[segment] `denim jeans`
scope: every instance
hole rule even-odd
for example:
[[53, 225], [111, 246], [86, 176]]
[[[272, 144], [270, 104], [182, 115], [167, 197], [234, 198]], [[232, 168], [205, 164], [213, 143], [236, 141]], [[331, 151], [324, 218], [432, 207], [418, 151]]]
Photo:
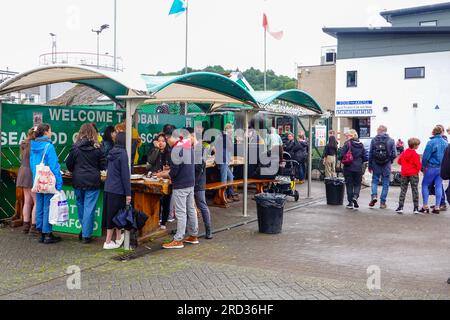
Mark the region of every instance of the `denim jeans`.
[[49, 218], [50, 200], [55, 195], [51, 194], [46, 194], [36, 193], [36, 229], [40, 230], [43, 233], [52, 233], [52, 226], [49, 222]]
[[85, 190], [75, 189], [76, 201], [77, 202], [78, 216], [82, 229], [82, 234], [83, 238], [91, 238], [93, 233], [94, 228], [94, 224], [96, 213], [96, 207], [100, 192], [100, 190]]
[[443, 187], [442, 186], [443, 181], [440, 175], [440, 168], [428, 168], [425, 173], [422, 184], [422, 192], [423, 202], [424, 206], [428, 206], [429, 192], [429, 186], [435, 184], [436, 202], [436, 207], [439, 208], [441, 203]]
[[205, 191], [199, 191], [195, 192], [195, 201], [198, 208], [201, 212], [203, 220], [205, 227], [205, 229], [211, 229], [211, 217], [209, 208], [207, 204], [206, 199]]
[[347, 197], [349, 203], [352, 203], [353, 200], [358, 200], [360, 196], [361, 187], [362, 179], [362, 174], [358, 172], [352, 172], [344, 171], [345, 183], [346, 183]]
[[195, 205], [194, 191], [194, 187], [189, 188], [173, 190], [172, 197], [172, 201], [175, 208], [175, 212], [177, 220], [177, 232], [174, 238], [177, 241], [183, 241], [186, 231], [186, 225], [187, 227], [187, 233], [191, 236], [198, 236], [198, 220]]
[[381, 203], [386, 203], [387, 198], [389, 190], [390, 182], [390, 176], [383, 176], [375, 174], [373, 174], [372, 181], [372, 198], [377, 198], [378, 194], [378, 181], [379, 183], [381, 177], [382, 181], [382, 184]]
[[[219, 166], [220, 172], [221, 182], [232, 182], [234, 181], [234, 177], [232, 172], [228, 164], [222, 164], [220, 165]], [[225, 194], [227, 197], [235, 195], [234, 194], [234, 192], [232, 188], [230, 187], [226, 190]]]

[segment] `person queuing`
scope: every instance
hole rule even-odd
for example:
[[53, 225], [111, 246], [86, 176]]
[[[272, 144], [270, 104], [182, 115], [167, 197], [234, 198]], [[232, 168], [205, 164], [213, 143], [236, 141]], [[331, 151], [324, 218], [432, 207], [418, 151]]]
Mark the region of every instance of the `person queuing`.
[[[103, 213], [105, 226], [107, 230], [106, 240], [104, 244], [104, 250], [110, 250], [120, 248], [124, 241], [124, 236], [121, 231], [113, 222], [114, 217], [132, 201], [131, 192], [130, 172], [129, 161], [126, 149], [126, 134], [121, 132], [116, 135], [115, 144], [107, 159], [108, 163], [107, 169], [108, 173], [105, 184], [104, 205]], [[115, 233], [115, 240], [112, 239]]]
[[280, 162], [283, 160], [283, 151], [284, 153], [283, 146], [283, 142], [281, 137], [278, 133], [276, 128], [275, 127], [271, 127], [270, 129], [270, 133], [267, 137], [267, 143], [268, 151], [270, 151], [271, 156], [274, 155], [272, 156], [278, 155], [278, 158]]
[[396, 144], [396, 148], [397, 152], [399, 155], [404, 152], [404, 142], [400, 139], [398, 139]]
[[195, 130], [190, 128], [186, 129], [190, 134], [191, 140], [193, 143], [194, 150], [195, 168], [195, 183], [194, 194], [195, 202], [197, 207], [200, 211], [202, 216], [205, 228], [205, 238], [209, 240], [213, 239], [212, 230], [211, 216], [209, 208], [206, 199], [206, 194], [205, 190], [206, 186], [206, 163], [204, 159], [205, 148], [200, 142], [203, 135], [203, 127], [197, 127]]
[[[364, 163], [368, 161], [368, 156], [363, 144], [359, 140], [357, 132], [352, 129], [346, 135], [347, 140], [342, 149], [342, 152], [340, 158], [344, 165], [343, 169], [347, 191], [347, 196], [348, 202], [347, 209], [358, 209], [359, 207], [358, 200], [360, 195], [363, 172]], [[343, 158], [350, 159], [347, 161]]]
[[33, 176], [32, 171], [30, 165], [30, 153], [31, 143], [35, 137], [35, 128], [31, 128], [27, 134], [27, 138], [21, 143], [20, 148], [20, 158], [21, 164], [18, 173], [16, 184], [16, 186], [23, 189], [24, 196], [23, 217], [24, 224], [23, 233], [26, 234], [38, 234], [38, 231], [36, 229], [36, 194], [31, 191], [33, 186]]
[[300, 184], [302, 184], [305, 182], [306, 174], [306, 160], [308, 157], [309, 151], [309, 147], [308, 142], [306, 138], [305, 132], [302, 131], [298, 136], [297, 141], [301, 148], [299, 152], [299, 157], [300, 169], [298, 173], [298, 179]]
[[[170, 178], [172, 182], [172, 200], [177, 220], [177, 231], [172, 242], [163, 245], [163, 249], [180, 249], [184, 248], [184, 242], [195, 245], [199, 244], [198, 235], [198, 219], [195, 207], [195, 198], [194, 194], [195, 180], [194, 152], [190, 139], [184, 139], [183, 134], [178, 130], [173, 131], [166, 129], [167, 142], [172, 149], [170, 163], [170, 170], [161, 172], [155, 175], [159, 178]], [[188, 236], [185, 239], [187, 229]]]
[[337, 177], [336, 170], [336, 158], [338, 150], [338, 144], [337, 140], [333, 131], [330, 131], [329, 138], [329, 140], [325, 148], [323, 155], [323, 161], [325, 168], [325, 177], [328, 178], [333, 178]]
[[369, 204], [369, 208], [374, 208], [378, 200], [378, 184], [381, 178], [382, 182], [382, 189], [380, 205], [380, 209], [386, 209], [387, 205], [386, 203], [389, 190], [392, 165], [397, 156], [395, 145], [395, 141], [388, 136], [386, 127], [382, 125], [377, 130], [377, 136], [372, 140], [369, 152], [369, 172], [373, 174], [372, 179], [372, 189], [371, 200]]
[[[34, 181], [36, 177], [36, 166], [40, 164], [42, 160], [45, 165], [48, 166], [55, 177], [56, 181], [55, 187], [58, 192], [62, 191], [63, 181], [56, 151], [51, 141], [52, 130], [50, 124], [40, 124], [37, 128], [35, 134], [35, 139], [31, 141], [30, 165]], [[36, 193], [36, 228], [40, 233], [39, 243], [52, 244], [62, 241], [61, 237], [53, 235], [52, 230], [52, 226], [49, 222], [50, 199], [55, 195], [49, 194]]]
[[[230, 168], [231, 158], [234, 150], [233, 135], [233, 125], [228, 123], [225, 127], [225, 130], [222, 136], [218, 137], [216, 145], [216, 162], [219, 168], [220, 172], [221, 182], [225, 183], [228, 182], [233, 182], [234, 178], [233, 174]], [[235, 193], [232, 187], [228, 187], [225, 193], [228, 202], [236, 202], [240, 201], [239, 194]], [[223, 156], [219, 160], [217, 156]], [[221, 151], [217, 150], [219, 147]]]
[[[170, 150], [167, 143], [166, 138], [164, 133], [160, 133], [157, 137], [153, 144], [155, 146], [149, 152], [147, 158], [147, 171], [154, 173], [158, 173], [169, 169], [170, 157]], [[169, 218], [170, 210], [171, 199], [171, 195], [163, 195], [161, 199], [161, 215], [160, 219], [161, 221], [160, 225], [162, 230], [166, 230], [168, 228], [166, 226]]]
[[399, 199], [399, 205], [396, 212], [403, 215], [404, 209], [404, 205], [409, 184], [411, 184], [413, 202], [414, 206], [414, 214], [419, 214], [419, 193], [418, 189], [419, 181], [419, 174], [421, 170], [422, 165], [421, 164], [420, 157], [416, 151], [419, 147], [421, 143], [419, 139], [415, 138], [411, 138], [408, 142], [409, 147], [406, 151], [402, 152], [398, 160], [398, 163], [401, 167], [401, 191]]
[[[295, 140], [295, 137], [293, 133], [289, 132], [287, 136], [288, 138], [284, 148], [285, 152], [289, 153], [291, 159], [296, 161], [300, 164], [304, 159], [304, 149], [300, 143]], [[299, 170], [301, 170], [299, 165], [296, 172], [297, 178], [299, 175]]]
[[419, 212], [429, 214], [430, 210], [428, 206], [429, 194], [429, 187], [435, 184], [436, 202], [435, 208], [432, 211], [433, 214], [439, 214], [443, 188], [442, 183], [443, 181], [440, 175], [441, 164], [448, 144], [442, 136], [443, 132], [442, 127], [436, 126], [432, 132], [432, 136], [425, 149], [422, 159], [422, 171], [425, 175], [422, 184], [423, 207]]
[[66, 165], [68, 169], [72, 174], [72, 182], [76, 197], [78, 216], [82, 229], [78, 239], [84, 244], [88, 244], [92, 242], [92, 237], [96, 212], [96, 206], [100, 194], [101, 182], [101, 171], [106, 170], [106, 160], [100, 144], [98, 140], [98, 134], [93, 125], [89, 124], [83, 124], [80, 129], [76, 141], [71, 150], [66, 161]]
[[114, 140], [115, 130], [113, 126], [108, 126], [105, 130], [103, 135], [102, 144], [101, 142], [103, 153], [104, 151], [105, 158], [107, 158], [110, 152], [114, 146]]
[[[446, 198], [446, 193], [447, 193], [449, 189], [445, 189], [444, 182], [443, 180], [442, 193], [442, 195], [441, 202], [439, 210], [442, 212], [443, 211], [447, 211]], [[445, 133], [445, 127], [442, 125], [438, 125], [442, 130], [442, 136], [444, 140], [448, 143], [448, 139]], [[431, 206], [431, 207], [433, 210], [435, 206]]]

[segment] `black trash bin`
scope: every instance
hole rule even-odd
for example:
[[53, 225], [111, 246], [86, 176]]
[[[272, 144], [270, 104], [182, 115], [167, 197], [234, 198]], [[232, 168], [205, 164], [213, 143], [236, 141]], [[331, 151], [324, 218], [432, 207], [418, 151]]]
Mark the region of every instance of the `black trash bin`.
[[327, 204], [330, 205], [338, 205], [342, 206], [344, 204], [345, 188], [345, 180], [342, 178], [325, 178]]
[[286, 202], [287, 196], [282, 194], [261, 193], [255, 196], [255, 199], [257, 203], [257, 210], [259, 229], [259, 233], [270, 234], [278, 234], [282, 232], [283, 219], [284, 211], [284, 206]]

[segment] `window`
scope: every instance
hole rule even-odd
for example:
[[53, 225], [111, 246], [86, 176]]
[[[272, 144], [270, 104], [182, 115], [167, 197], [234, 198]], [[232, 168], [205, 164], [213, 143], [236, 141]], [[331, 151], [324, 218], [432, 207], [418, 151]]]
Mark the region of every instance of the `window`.
[[357, 87], [357, 71], [348, 71], [347, 74], [347, 87]]
[[332, 63], [336, 62], [336, 53], [334, 52], [328, 52], [330, 53], [326, 53], [326, 63]]
[[425, 67], [416, 67], [412, 68], [405, 68], [405, 79], [412, 79], [425, 78]]
[[419, 26], [429, 27], [430, 26], [437, 26], [437, 20], [434, 20], [430, 21], [425, 21], [419, 22]]

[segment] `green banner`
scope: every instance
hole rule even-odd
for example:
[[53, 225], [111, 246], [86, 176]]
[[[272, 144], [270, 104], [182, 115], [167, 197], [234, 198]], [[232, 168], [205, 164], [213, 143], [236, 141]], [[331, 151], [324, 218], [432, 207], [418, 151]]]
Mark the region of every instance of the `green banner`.
[[15, 182], [4, 172], [1, 173], [0, 190], [0, 220], [11, 218], [15, 213], [16, 193], [16, 189]]
[[[57, 225], [53, 226], [53, 231], [57, 232], [73, 234], [79, 234], [82, 228], [80, 222], [78, 218], [78, 209], [77, 209], [75, 192], [73, 188], [69, 186], [64, 186], [63, 189], [66, 195], [68, 201], [69, 209], [69, 221], [61, 225]], [[102, 237], [102, 225], [103, 203], [103, 191], [101, 191], [97, 203], [95, 211], [95, 217], [93, 237]]]
[[[60, 162], [64, 164], [71, 147], [76, 139], [76, 136], [81, 126], [85, 123], [96, 123], [98, 129], [100, 133], [104, 132], [107, 126], [114, 126], [124, 120], [124, 113], [120, 111], [115, 111], [113, 106], [89, 107], [52, 107], [32, 105], [3, 104], [3, 110], [1, 140], [2, 147], [1, 164], [2, 168], [16, 168], [20, 167], [19, 152], [20, 143], [26, 138], [27, 131], [36, 124], [41, 122], [48, 123], [52, 126], [52, 142], [55, 144]], [[138, 115], [138, 128], [143, 144], [139, 151], [141, 156], [145, 155], [148, 149], [148, 145], [152, 142], [154, 136], [161, 132], [165, 124], [172, 124], [179, 128], [187, 126], [192, 126], [196, 119], [195, 117], [175, 115], [160, 114], [156, 114], [141, 110]]]

